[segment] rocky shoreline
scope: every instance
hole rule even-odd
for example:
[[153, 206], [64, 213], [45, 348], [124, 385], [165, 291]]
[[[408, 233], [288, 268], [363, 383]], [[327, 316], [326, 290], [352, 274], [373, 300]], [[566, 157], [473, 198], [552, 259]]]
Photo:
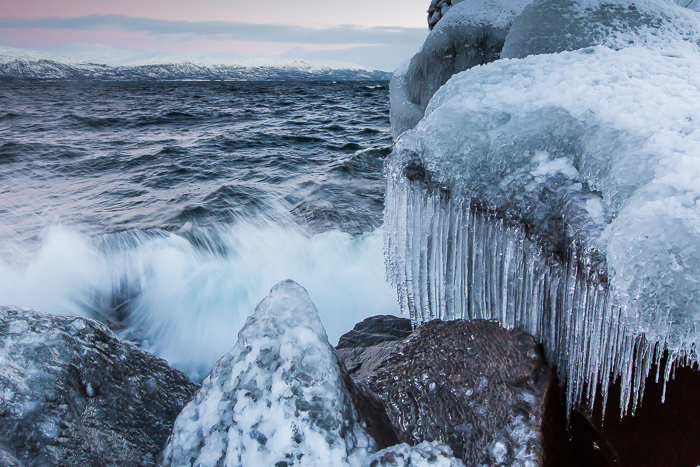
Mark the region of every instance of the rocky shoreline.
[[679, 369], [676, 380], [668, 383], [665, 405], [659, 403], [661, 385], [647, 380], [647, 403], [633, 416], [619, 417], [619, 411], [609, 410], [604, 424], [599, 411], [575, 410], [568, 420], [555, 370], [547, 366], [533, 337], [523, 332], [504, 330], [495, 321], [430, 321], [413, 330], [408, 319], [384, 315], [366, 319], [341, 338], [337, 350], [329, 345], [315, 307], [302, 287], [288, 280], [275, 286], [240, 333], [238, 345], [222, 359], [200, 387], [162, 360], [118, 339], [106, 326], [87, 318], [50, 315], [15, 307], [0, 306], [0, 462], [9, 466], [115, 466], [322, 465], [379, 466], [462, 465], [524, 466], [591, 465], [694, 465], [700, 462], [700, 449], [692, 442], [700, 433], [691, 422], [699, 415], [692, 402], [700, 393], [700, 373], [690, 369]]

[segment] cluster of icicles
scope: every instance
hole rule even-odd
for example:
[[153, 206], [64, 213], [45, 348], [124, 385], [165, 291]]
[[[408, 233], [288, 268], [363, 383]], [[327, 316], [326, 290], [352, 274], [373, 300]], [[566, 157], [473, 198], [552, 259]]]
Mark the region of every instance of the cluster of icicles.
[[[455, 199], [437, 190], [426, 189], [420, 182], [409, 182], [405, 178], [389, 176], [385, 216], [385, 254], [388, 279], [397, 290], [402, 312], [409, 312], [414, 325], [433, 319], [477, 319], [496, 320], [506, 328], [520, 328], [532, 334], [544, 345], [546, 361], [557, 367], [562, 383], [566, 381], [568, 410], [585, 405], [592, 410], [598, 390], [602, 396], [605, 409], [611, 376], [621, 382], [621, 414], [634, 413], [643, 396], [645, 380], [653, 365], [657, 364], [656, 382], [660, 376], [662, 357], [667, 349], [665, 342], [652, 342], [625, 329], [622, 309], [611, 302], [605, 278], [586, 263], [583, 253], [574, 240], [570, 241], [564, 257], [546, 253], [536, 242], [529, 239], [521, 225], [506, 221], [468, 199]], [[670, 351], [663, 370], [664, 381], [668, 381], [676, 365], [687, 365], [693, 360], [688, 351]]]

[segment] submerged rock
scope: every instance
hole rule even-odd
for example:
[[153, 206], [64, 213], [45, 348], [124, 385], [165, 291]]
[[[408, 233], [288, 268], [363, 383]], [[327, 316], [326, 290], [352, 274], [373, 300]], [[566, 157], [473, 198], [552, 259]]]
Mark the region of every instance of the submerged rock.
[[237, 466], [329, 466], [360, 465], [368, 455], [377, 450], [377, 444], [354, 407], [351, 395], [346, 387], [337, 355], [329, 343], [316, 309], [305, 289], [291, 281], [284, 281], [273, 287], [269, 296], [262, 300], [239, 334], [236, 346], [219, 361], [194, 398], [178, 417], [163, 456], [162, 466], [232, 467]]
[[408, 339], [381, 343], [374, 346], [339, 350], [349, 367], [360, 364], [365, 366], [352, 375], [366, 385], [384, 401], [387, 412], [403, 441], [413, 445], [426, 441], [441, 441], [447, 444], [466, 465], [537, 465], [542, 463], [542, 425], [545, 398], [550, 384], [550, 370], [545, 366], [533, 337], [523, 332], [503, 330], [495, 322], [458, 320], [448, 323], [437, 320], [422, 324]]
[[165, 361], [118, 340], [106, 326], [87, 318], [50, 315], [13, 307], [0, 306], [0, 464], [11, 466], [120, 466], [153, 466], [166, 441], [176, 416], [198, 388], [184, 373], [170, 367]]

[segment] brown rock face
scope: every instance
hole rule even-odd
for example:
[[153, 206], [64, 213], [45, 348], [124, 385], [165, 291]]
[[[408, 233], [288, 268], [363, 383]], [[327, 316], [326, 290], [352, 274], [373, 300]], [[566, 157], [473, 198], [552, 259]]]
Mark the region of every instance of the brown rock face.
[[524, 332], [503, 330], [496, 322], [454, 320], [448, 323], [437, 320], [423, 324], [406, 340], [383, 342], [375, 346], [339, 350], [354, 377], [366, 384], [384, 403], [388, 414], [402, 440], [412, 445], [425, 441], [439, 440], [445, 442], [466, 465], [518, 465], [527, 461], [542, 464], [542, 441], [541, 428], [545, 399], [551, 378], [533, 338]]

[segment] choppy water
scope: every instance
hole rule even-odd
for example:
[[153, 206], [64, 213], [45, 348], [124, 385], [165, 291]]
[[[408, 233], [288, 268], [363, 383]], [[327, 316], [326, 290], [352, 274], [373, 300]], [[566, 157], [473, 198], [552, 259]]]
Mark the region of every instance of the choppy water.
[[397, 313], [395, 296], [384, 281], [380, 226], [384, 196], [383, 163], [391, 148], [387, 83], [5, 83], [0, 89], [0, 302], [56, 313], [83, 314], [101, 319], [123, 336], [164, 357], [196, 378], [205, 375], [216, 360], [232, 346], [247, 315], [275, 282], [291, 277], [307, 288], [320, 311], [332, 342], [359, 320], [376, 313]]

